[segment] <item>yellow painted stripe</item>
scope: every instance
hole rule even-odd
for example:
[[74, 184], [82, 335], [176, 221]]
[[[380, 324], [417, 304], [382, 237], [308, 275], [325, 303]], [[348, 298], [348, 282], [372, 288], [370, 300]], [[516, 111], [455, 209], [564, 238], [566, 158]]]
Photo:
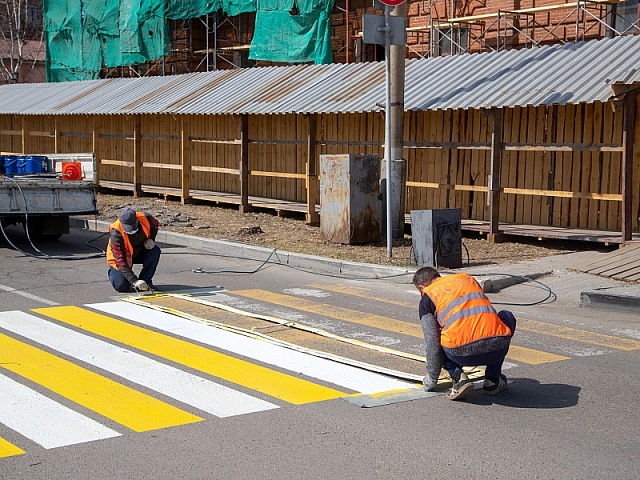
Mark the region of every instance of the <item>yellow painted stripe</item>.
[[407, 302], [386, 298], [372, 296], [370, 289], [359, 287], [351, 287], [344, 285], [334, 284], [336, 285], [330, 285], [312, 284], [308, 287], [331, 291], [337, 293], [359, 297], [385, 303], [409, 308], [413, 308], [417, 311], [420, 299], [417, 289], [416, 292], [416, 298], [414, 303]]
[[4, 439], [0, 437], [0, 458], [18, 455], [26, 453], [25, 451], [16, 446]]
[[[517, 317], [517, 329], [556, 337], [605, 347], [615, 349], [629, 351], [640, 349], [640, 341], [603, 334], [567, 327], [526, 319]], [[377, 301], [410, 308], [417, 308], [418, 303], [412, 304], [400, 301], [378, 297], [371, 296], [369, 290], [364, 288], [353, 288], [342, 285], [315, 285], [308, 285], [313, 288], [317, 288], [353, 296], [371, 299]]]
[[517, 319], [517, 328], [524, 331], [533, 332], [579, 342], [591, 344], [619, 350], [630, 351], [640, 349], [640, 341], [618, 337], [567, 327], [559, 326], [533, 320], [523, 319]]
[[[368, 314], [337, 306], [315, 302], [301, 298], [255, 289], [230, 292], [233, 294], [283, 306], [332, 318], [348, 322], [372, 327], [419, 338], [424, 338], [421, 326], [417, 323], [412, 323], [372, 314]], [[511, 346], [507, 357], [522, 363], [534, 364], [548, 363], [568, 359], [568, 357], [512, 345]]]
[[564, 356], [542, 351], [519, 346], [511, 344], [509, 350], [507, 357], [509, 359], [521, 363], [536, 365], [555, 362], [556, 361], [567, 360], [571, 357]]
[[346, 393], [239, 359], [160, 333], [156, 332], [78, 307], [71, 306], [36, 308], [35, 312], [149, 353], [266, 394], [294, 404], [302, 404], [337, 398]]
[[141, 432], [201, 421], [203, 419], [95, 373], [25, 343], [20, 342], [0, 333], [0, 366], [21, 376], [41, 385], [50, 390], [137, 432]]

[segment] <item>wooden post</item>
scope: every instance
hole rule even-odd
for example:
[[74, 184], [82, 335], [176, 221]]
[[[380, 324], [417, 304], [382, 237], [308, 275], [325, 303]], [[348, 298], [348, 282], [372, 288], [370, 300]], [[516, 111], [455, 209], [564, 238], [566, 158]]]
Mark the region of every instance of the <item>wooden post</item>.
[[141, 186], [142, 182], [142, 163], [141, 140], [141, 115], [136, 115], [134, 119], [134, 135], [133, 137], [134, 145], [133, 189], [133, 194], [134, 198], [142, 196], [142, 190]]
[[492, 121], [491, 146], [491, 156], [490, 175], [488, 189], [488, 199], [490, 211], [490, 230], [487, 239], [490, 243], [495, 243], [500, 241], [501, 235], [499, 229], [500, 197], [500, 179], [501, 163], [502, 145], [503, 109], [493, 109], [491, 117]]
[[185, 204], [190, 202], [190, 189], [191, 167], [191, 146], [188, 128], [187, 116], [182, 114], [181, 119], [181, 196], [181, 203]]
[[319, 224], [320, 219], [318, 213], [316, 213], [316, 207], [319, 197], [319, 190], [317, 178], [318, 176], [316, 148], [316, 130], [317, 118], [315, 114], [308, 114], [307, 119], [307, 154], [306, 177], [307, 207], [306, 220], [306, 224]]
[[26, 154], [27, 153], [28, 143], [29, 131], [27, 123], [27, 117], [28, 116], [24, 115], [21, 118], [21, 129], [22, 133], [21, 142], [21, 146], [22, 154]]
[[57, 154], [59, 153], [59, 136], [60, 138], [59, 132], [60, 134], [58, 127], [58, 116], [54, 116], [54, 153]]
[[630, 91], [625, 94], [624, 103], [623, 136], [622, 178], [622, 243], [632, 240], [632, 211], [633, 189], [633, 178], [632, 180], [634, 145], [633, 145], [636, 111], [636, 91]]
[[249, 193], [249, 169], [248, 134], [248, 123], [249, 117], [246, 113], [240, 116], [240, 132], [241, 146], [239, 170], [240, 174], [239, 182], [240, 192], [240, 206], [239, 211], [242, 213], [246, 213], [252, 210], [248, 199]]

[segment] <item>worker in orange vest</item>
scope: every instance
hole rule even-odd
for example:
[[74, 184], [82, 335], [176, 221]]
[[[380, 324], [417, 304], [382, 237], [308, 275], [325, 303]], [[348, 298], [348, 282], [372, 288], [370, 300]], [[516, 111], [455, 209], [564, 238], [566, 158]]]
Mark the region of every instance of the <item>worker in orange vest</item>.
[[462, 366], [486, 365], [483, 392], [489, 394], [495, 394], [507, 388], [507, 377], [501, 373], [502, 366], [515, 330], [516, 320], [512, 313], [505, 310], [497, 312], [474, 278], [466, 274], [455, 274], [441, 277], [437, 270], [431, 267], [422, 267], [414, 274], [413, 283], [421, 293], [421, 300], [419, 306], [419, 317], [424, 332], [427, 364], [424, 382], [425, 390], [430, 391], [435, 389], [442, 367], [448, 372], [454, 384], [446, 393], [447, 398], [454, 400], [463, 398], [474, 388], [472, 382], [463, 371]]
[[[154, 243], [159, 227], [159, 222], [150, 214], [136, 211], [130, 208], [124, 208], [120, 213], [118, 219], [109, 228], [109, 241], [106, 254], [109, 266], [108, 275], [111, 284], [119, 292], [128, 292], [132, 287], [137, 291], [146, 291], [154, 289], [152, 281], [160, 259], [161, 249]], [[133, 264], [142, 264], [142, 269], [138, 277], [133, 270]]]

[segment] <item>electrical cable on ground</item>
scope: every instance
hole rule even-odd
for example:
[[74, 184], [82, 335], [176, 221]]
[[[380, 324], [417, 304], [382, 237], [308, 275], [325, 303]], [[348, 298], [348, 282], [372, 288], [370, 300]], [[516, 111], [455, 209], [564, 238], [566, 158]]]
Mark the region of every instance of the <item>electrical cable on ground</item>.
[[[242, 271], [224, 270], [212, 271], [201, 268], [193, 269], [192, 272], [200, 274], [253, 274], [259, 272], [266, 266], [271, 264], [283, 266], [289, 268], [306, 273], [319, 276], [349, 280], [381, 280], [401, 277], [414, 274], [410, 272], [388, 275], [381, 275], [373, 277], [354, 276], [325, 273], [306, 269], [281, 262], [274, 262], [270, 260], [275, 254], [277, 258], [277, 250], [273, 249], [266, 260], [262, 261], [259, 267], [250, 271]], [[556, 296], [549, 286], [539, 281], [526, 276], [514, 274], [498, 272], [493, 273], [475, 273], [471, 276], [485, 276], [494, 275], [518, 278], [538, 285], [547, 292], [546, 296], [542, 299], [534, 302], [525, 303], [491, 302], [498, 305], [523, 306], [534, 306], [545, 302], [550, 298], [556, 299]], [[229, 258], [243, 260], [260, 261], [254, 259], [229, 255], [204, 252], [192, 253], [195, 255], [214, 256], [224, 258]], [[168, 254], [181, 254], [177, 252], [172, 252]]]

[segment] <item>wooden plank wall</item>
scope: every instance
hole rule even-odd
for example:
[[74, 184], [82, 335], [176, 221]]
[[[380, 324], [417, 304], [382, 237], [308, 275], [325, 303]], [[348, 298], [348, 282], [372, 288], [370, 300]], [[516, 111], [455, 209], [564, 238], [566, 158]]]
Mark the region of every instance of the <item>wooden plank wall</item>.
[[[518, 107], [504, 110], [503, 143], [508, 145], [502, 153], [499, 220], [503, 222], [619, 231], [621, 227], [621, 201], [623, 111], [619, 109], [614, 112], [611, 103], [598, 103], [560, 106]], [[489, 220], [486, 191], [490, 169], [490, 115], [476, 110], [410, 112], [405, 121], [405, 151], [409, 183], [406, 210], [461, 207], [463, 219]], [[640, 128], [636, 122], [633, 178], [636, 185], [640, 184]], [[639, 231], [640, 188], [635, 188], [632, 208], [633, 230]], [[538, 146], [526, 150], [523, 146]]]
[[284, 115], [255, 115], [249, 117], [249, 168], [251, 172], [249, 183], [249, 194], [268, 198], [290, 200], [298, 202], [306, 202], [306, 170], [307, 154], [306, 150], [307, 140], [307, 134], [306, 119], [301, 115], [288, 114]]
[[[594, 103], [587, 105], [519, 107], [504, 110], [499, 220], [505, 222], [621, 231], [621, 200], [623, 111], [613, 109], [611, 103]], [[239, 168], [241, 157], [241, 117], [196, 115], [14, 116], [0, 115], [0, 150], [31, 153], [68, 153], [95, 149], [101, 181], [133, 183], [135, 144], [140, 144], [141, 183], [157, 188], [181, 188], [181, 135], [188, 139], [185, 145], [191, 166], [189, 178], [191, 189], [239, 194]], [[406, 112], [404, 136], [408, 186], [406, 211], [417, 209], [462, 208], [462, 218], [488, 221], [487, 188], [491, 162], [491, 113], [474, 110]], [[306, 185], [308, 117], [304, 115], [248, 115], [249, 195], [306, 203]], [[315, 124], [316, 154], [376, 154], [383, 158], [384, 116], [380, 113], [371, 112], [359, 114], [317, 114]], [[640, 197], [640, 124], [638, 120], [634, 134], [632, 230], [639, 231]], [[318, 177], [311, 180], [318, 189]]]

